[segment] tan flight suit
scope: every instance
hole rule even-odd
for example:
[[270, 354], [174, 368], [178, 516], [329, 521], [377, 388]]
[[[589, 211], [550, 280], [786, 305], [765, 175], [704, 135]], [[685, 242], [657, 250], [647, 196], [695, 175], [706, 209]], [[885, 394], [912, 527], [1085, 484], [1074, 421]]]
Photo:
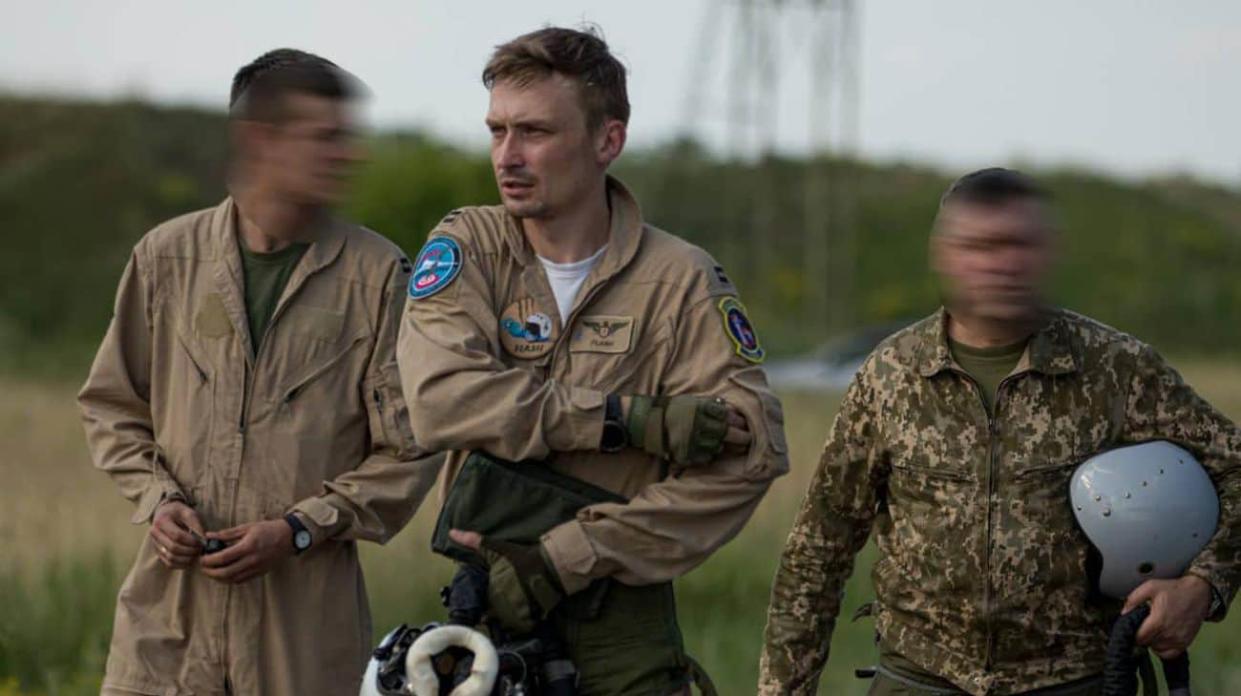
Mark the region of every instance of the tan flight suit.
[[[459, 276], [432, 296], [408, 301], [398, 344], [398, 357], [416, 438], [429, 449], [455, 450], [444, 473], [449, 482], [464, 459], [463, 450], [481, 450], [506, 460], [545, 459], [548, 467], [630, 498], [628, 504], [608, 503], [583, 508], [575, 520], [553, 528], [541, 543], [569, 594], [582, 590], [595, 578], [609, 577], [634, 586], [667, 581], [691, 570], [740, 531], [774, 478], [788, 470], [781, 405], [767, 386], [759, 352], [743, 350], [726, 329], [726, 310], [736, 304], [734, 286], [704, 250], [643, 223], [637, 203], [620, 183], [610, 178], [611, 236], [607, 250], [584, 282], [569, 317], [561, 318], [542, 267], [516, 221], [500, 207], [467, 208], [450, 214], [431, 234], [455, 239], [464, 256]], [[646, 395], [696, 394], [722, 397], [744, 414], [754, 439], [747, 453], [725, 453], [709, 465], [668, 471], [667, 464], [633, 447], [612, 455], [598, 452], [607, 393]], [[532, 324], [534, 337], [543, 319], [550, 319], [550, 336], [541, 341], [518, 338], [508, 329]]]
[[406, 523], [435, 479], [437, 458], [421, 459], [412, 437], [393, 352], [410, 267], [398, 248], [373, 232], [325, 217], [313, 232], [313, 242], [291, 276], [255, 356], [246, 317], [234, 202], [230, 198], [215, 208], [179, 217], [154, 229], [137, 244], [122, 277], [113, 318], [79, 398], [93, 460], [137, 506], [132, 522], [148, 523], [161, 500], [180, 497], [193, 506], [208, 531], [297, 512], [312, 533], [315, 545], [259, 578], [237, 585], [222, 584], [194, 570], [171, 570], [162, 565], [152, 542], [144, 542], [120, 592], [103, 692], [155, 694], [356, 694], [371, 644], [371, 624], [355, 540], [387, 541]]

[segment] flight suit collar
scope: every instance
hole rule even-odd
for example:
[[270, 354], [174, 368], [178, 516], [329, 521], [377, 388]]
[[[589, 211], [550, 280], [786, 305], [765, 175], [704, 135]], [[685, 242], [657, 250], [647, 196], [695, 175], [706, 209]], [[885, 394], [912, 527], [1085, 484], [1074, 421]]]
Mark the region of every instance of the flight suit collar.
[[[1032, 371], [1048, 375], [1060, 375], [1076, 371], [1080, 362], [1061, 311], [1048, 308], [1039, 329], [1033, 334], [1014, 372]], [[947, 327], [948, 311], [941, 307], [924, 325], [919, 331], [919, 373], [925, 377], [931, 377], [943, 371], [951, 369], [960, 370], [949, 349]]]
[[[637, 201], [625, 186], [616, 178], [608, 176], [606, 185], [611, 209], [610, 218], [610, 232], [607, 250], [592, 272], [592, 276], [599, 278], [609, 277], [627, 266], [636, 254], [641, 242], [643, 224], [641, 212]], [[519, 219], [511, 215], [505, 215], [504, 238], [514, 259], [523, 267], [535, 264], [537, 257], [525, 236]]]
[[542, 307], [547, 314], [558, 318], [559, 331], [564, 331], [579, 307], [587, 303], [597, 288], [624, 269], [636, 255], [642, 239], [643, 224], [640, 209], [632, 194], [617, 180], [609, 176], [606, 183], [610, 206], [610, 229], [607, 249], [585, 280], [568, 316], [560, 316], [553, 292], [546, 278], [544, 270], [523, 231], [520, 220], [511, 215], [505, 215], [504, 232], [503, 236], [512, 256], [522, 268], [521, 273], [527, 288], [537, 306]]
[[[216, 207], [210, 219], [210, 235], [214, 258], [219, 262], [215, 266], [215, 280], [223, 303], [235, 330], [245, 341], [245, 345], [253, 345], [249, 332], [244, 295], [244, 276], [238, 242], [237, 205], [230, 195]], [[340, 255], [345, 243], [344, 223], [325, 210], [306, 233], [311, 244], [289, 278], [272, 318], [273, 323], [289, 299], [295, 294], [308, 277], [328, 266]]]
[[[304, 236], [311, 244], [304, 257], [305, 262], [300, 265], [310, 274], [325, 267], [335, 260], [343, 248], [345, 239], [342, 223], [330, 212], [325, 210], [311, 225]], [[238, 209], [231, 195], [217, 206], [211, 220], [211, 231], [217, 259], [224, 260], [241, 280], [241, 260], [237, 245], [239, 231], [237, 221]]]

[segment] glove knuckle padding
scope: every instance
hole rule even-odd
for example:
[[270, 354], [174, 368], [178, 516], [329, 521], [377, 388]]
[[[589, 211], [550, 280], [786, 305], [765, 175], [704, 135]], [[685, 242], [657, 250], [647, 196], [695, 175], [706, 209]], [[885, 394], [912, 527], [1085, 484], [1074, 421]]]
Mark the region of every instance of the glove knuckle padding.
[[721, 450], [727, 430], [727, 408], [722, 404], [713, 400], [698, 399], [694, 413], [693, 426], [693, 449], [689, 457], [690, 461], [695, 464], [704, 464], [710, 462]]

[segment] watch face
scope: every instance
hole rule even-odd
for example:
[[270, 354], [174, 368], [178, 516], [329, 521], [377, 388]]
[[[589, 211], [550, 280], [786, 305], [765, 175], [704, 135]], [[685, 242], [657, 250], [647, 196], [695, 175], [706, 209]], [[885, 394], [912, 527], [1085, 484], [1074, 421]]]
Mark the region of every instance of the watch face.
[[295, 547], [300, 550], [304, 550], [310, 547], [312, 539], [309, 531], [303, 530], [297, 532], [294, 538]]

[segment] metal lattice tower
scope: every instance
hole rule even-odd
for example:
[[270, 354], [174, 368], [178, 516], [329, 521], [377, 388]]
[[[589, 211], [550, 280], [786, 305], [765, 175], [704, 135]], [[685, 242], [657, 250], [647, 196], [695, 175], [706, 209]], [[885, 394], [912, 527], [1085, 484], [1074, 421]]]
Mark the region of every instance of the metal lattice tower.
[[[713, 0], [707, 3], [701, 23], [681, 122], [704, 128], [731, 158], [758, 163], [785, 147], [803, 150], [808, 158], [802, 193], [801, 268], [804, 281], [804, 319], [832, 331], [851, 325], [855, 258], [855, 176], [851, 164], [858, 138], [859, 54], [857, 0]], [[760, 176], [746, 194], [753, 233], [750, 240], [733, 240], [733, 255], [748, 258], [766, 268], [772, 261], [769, 240], [775, 215], [778, 183], [770, 176]], [[804, 138], [797, 138], [795, 122], [798, 110], [804, 110]]]

